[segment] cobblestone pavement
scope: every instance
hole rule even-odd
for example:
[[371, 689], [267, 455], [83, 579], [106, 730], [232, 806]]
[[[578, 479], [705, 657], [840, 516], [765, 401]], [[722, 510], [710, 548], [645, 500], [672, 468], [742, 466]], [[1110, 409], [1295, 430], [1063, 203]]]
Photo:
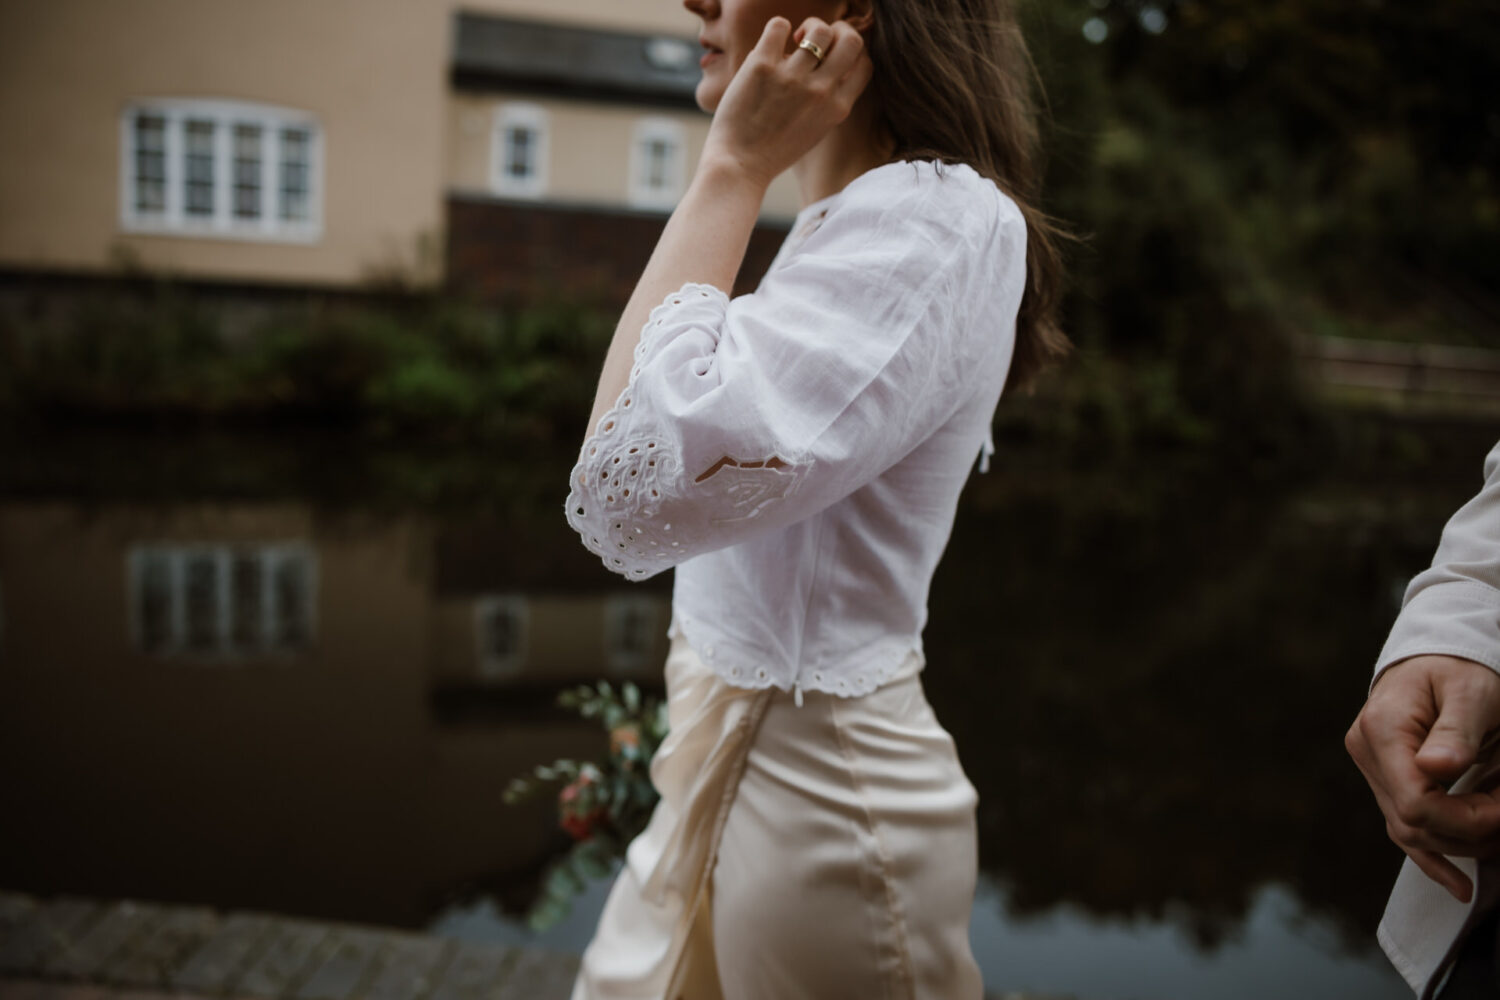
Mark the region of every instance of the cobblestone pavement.
[[535, 1000], [566, 1000], [580, 960], [574, 955], [465, 942], [351, 924], [322, 923], [247, 911], [223, 913], [200, 907], [166, 906], [130, 900], [106, 901], [64, 896], [43, 899], [0, 891], [0, 996], [7, 1000], [103, 1000], [107, 997], [158, 1000], [167, 996], [261, 998], [268, 1000]]
[[[580, 961], [577, 955], [458, 941], [361, 925], [317, 922], [263, 913], [64, 896], [45, 899], [0, 890], [0, 1000], [446, 1000], [567, 1000]], [[990, 996], [987, 1000], [1049, 1000], [1038, 996], [1009, 993]]]

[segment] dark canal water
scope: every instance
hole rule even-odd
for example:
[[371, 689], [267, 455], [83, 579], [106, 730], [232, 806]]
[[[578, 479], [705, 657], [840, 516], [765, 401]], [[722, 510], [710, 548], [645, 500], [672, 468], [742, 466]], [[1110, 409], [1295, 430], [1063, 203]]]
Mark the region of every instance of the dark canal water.
[[[604, 735], [551, 703], [559, 687], [601, 677], [630, 678], [659, 693], [671, 576], [632, 586], [604, 572], [569, 531], [560, 512], [569, 455], [487, 454], [471, 448], [375, 449], [338, 436], [191, 438], [89, 434], [8, 437], [0, 477], [0, 849], [0, 887], [256, 908], [582, 950], [609, 885], [595, 883], [566, 922], [538, 938], [521, 922], [548, 862], [567, 842], [546, 802], [506, 807], [499, 796], [508, 778], [553, 757], [602, 753]], [[932, 596], [924, 684], [979, 793], [982, 879], [971, 932], [988, 988], [1107, 998], [1405, 997], [1405, 990], [1373, 945], [1373, 931], [1400, 858], [1341, 743], [1407, 579], [1427, 563], [1446, 515], [1476, 490], [1491, 429], [1477, 428], [1419, 476], [1345, 475], [1334, 457], [1315, 475], [1270, 486], [1189, 460], [1146, 456], [1101, 462], [1001, 451], [990, 474], [972, 479]]]

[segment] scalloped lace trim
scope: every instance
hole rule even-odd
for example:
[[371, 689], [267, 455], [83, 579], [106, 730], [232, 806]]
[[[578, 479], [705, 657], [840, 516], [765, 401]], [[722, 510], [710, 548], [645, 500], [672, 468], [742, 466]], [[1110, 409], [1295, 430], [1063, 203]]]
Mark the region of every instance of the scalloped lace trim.
[[[657, 532], [637, 523], [627, 534], [622, 518], [602, 540], [582, 518], [593, 499], [578, 492], [587, 485], [587, 464], [596, 456], [628, 407], [641, 371], [640, 363], [663, 329], [665, 316], [685, 302], [708, 299], [728, 308], [729, 296], [711, 284], [688, 282], [651, 309], [632, 354], [633, 366], [627, 384], [584, 442], [578, 460], [569, 475], [570, 489], [565, 506], [566, 518], [583, 539], [585, 547], [599, 556], [609, 570], [634, 578], [648, 577], [671, 562], [658, 555], [683, 546], [684, 539], [672, 536], [670, 523]], [[611, 466], [601, 472], [608, 483], [604, 498], [611, 504], [618, 500], [634, 519], [649, 519], [658, 510], [661, 491], [659, 484], [673, 481], [680, 473], [678, 456], [657, 434], [639, 433], [613, 442], [618, 454], [606, 454], [603, 460]], [[648, 561], [653, 565], [627, 567], [626, 562]]]
[[873, 654], [874, 663], [847, 677], [841, 671], [807, 670], [789, 686], [784, 682], [778, 682], [764, 665], [747, 663], [725, 655], [723, 650], [698, 622], [674, 613], [668, 634], [680, 633], [706, 666], [730, 686], [754, 690], [775, 687], [794, 694], [800, 706], [802, 691], [817, 691], [839, 697], [856, 697], [871, 693], [899, 675], [920, 672], [925, 666], [925, 660], [916, 641], [904, 646], [890, 645]]
[[729, 296], [716, 286], [704, 283], [687, 282], [676, 292], [670, 294], [649, 313], [641, 334], [632, 354], [635, 363], [626, 387], [621, 393], [614, 407], [603, 416], [595, 430], [596, 436], [609, 418], [615, 415], [621, 401], [632, 387], [640, 371], [639, 363], [654, 339], [653, 334], [659, 334], [666, 313], [692, 298], [717, 299], [726, 309], [730, 301]]

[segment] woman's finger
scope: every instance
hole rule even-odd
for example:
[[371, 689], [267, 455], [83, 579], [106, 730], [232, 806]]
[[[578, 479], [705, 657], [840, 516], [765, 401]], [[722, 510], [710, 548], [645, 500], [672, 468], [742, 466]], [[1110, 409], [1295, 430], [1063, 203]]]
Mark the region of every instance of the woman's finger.
[[874, 68], [872, 60], [862, 52], [852, 70], [840, 80], [834, 89], [834, 97], [851, 108], [873, 77]]
[[864, 41], [857, 31], [846, 22], [841, 21], [830, 27], [830, 44], [824, 48], [828, 55], [823, 64], [822, 71], [828, 74], [835, 81], [841, 80], [854, 69], [864, 51]]
[[[788, 61], [803, 64], [808, 71], [819, 70], [827, 61], [836, 40], [834, 28], [819, 18], [810, 17], [802, 22], [792, 40], [795, 47], [787, 54]], [[805, 41], [817, 46], [825, 58], [820, 59], [801, 45]]]
[[769, 19], [764, 27], [762, 35], [747, 60], [757, 57], [774, 64], [776, 57], [785, 52], [792, 27], [788, 19], [779, 15]]

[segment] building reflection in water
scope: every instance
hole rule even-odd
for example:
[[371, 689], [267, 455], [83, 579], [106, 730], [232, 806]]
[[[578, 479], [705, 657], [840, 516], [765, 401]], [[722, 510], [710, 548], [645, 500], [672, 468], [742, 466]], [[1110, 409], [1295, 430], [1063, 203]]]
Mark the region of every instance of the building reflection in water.
[[[178, 900], [419, 927], [488, 899], [513, 916], [525, 911], [547, 862], [566, 842], [549, 801], [505, 807], [499, 796], [509, 778], [557, 757], [603, 754], [604, 733], [553, 704], [559, 687], [602, 677], [635, 680], [660, 694], [671, 577], [626, 586], [602, 571], [551, 509], [501, 515], [366, 514], [299, 503], [143, 505], [9, 502], [0, 508], [0, 719], [0, 803], [24, 822], [4, 824], [0, 886]], [[1018, 920], [1045, 920], [1064, 909], [1098, 919], [1170, 924], [1184, 932], [1185, 954], [1230, 948], [1271, 885], [1294, 893], [1305, 919], [1327, 922], [1349, 955], [1366, 949], [1397, 859], [1340, 741], [1392, 613], [1392, 588], [1427, 561], [1450, 498], [1399, 524], [1361, 499], [1204, 495], [1165, 478], [1148, 498], [1016, 479], [968, 494], [932, 594], [924, 685], [980, 794], [980, 855], [990, 893]]]
[[556, 757], [603, 752], [603, 733], [551, 704], [559, 686], [605, 677], [658, 684], [668, 610], [666, 593], [555, 589], [522, 593], [467, 566], [476, 549], [443, 543], [444, 529], [421, 517], [379, 519], [325, 514], [303, 504], [88, 508], [63, 502], [0, 506], [0, 576], [6, 601], [0, 654], [0, 747], [7, 762], [0, 784], [7, 822], [0, 883], [13, 888], [183, 900], [417, 926], [454, 894], [481, 882], [521, 905], [561, 838], [548, 802], [505, 807], [499, 793], [510, 777]]

